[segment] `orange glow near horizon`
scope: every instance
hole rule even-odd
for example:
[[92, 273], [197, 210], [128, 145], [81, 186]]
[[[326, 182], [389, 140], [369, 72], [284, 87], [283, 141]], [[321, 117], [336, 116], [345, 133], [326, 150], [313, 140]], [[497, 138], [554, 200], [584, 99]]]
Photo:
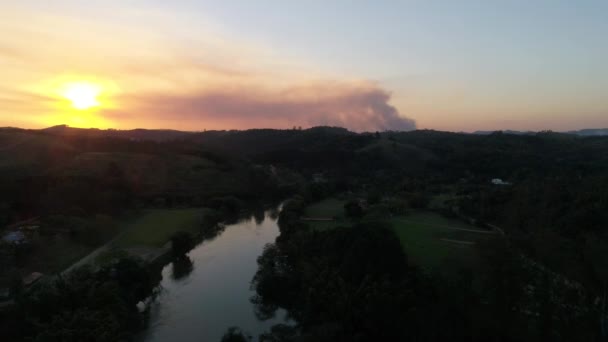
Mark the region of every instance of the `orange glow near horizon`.
[[[419, 11], [394, 11], [388, 6], [378, 6], [378, 16], [317, 18], [318, 5], [302, 7], [302, 15], [312, 15], [285, 27], [283, 16], [261, 19], [265, 16], [289, 12], [287, 2], [275, 2], [244, 21], [234, 20], [251, 9], [201, 2], [175, 5], [143, 4], [114, 0], [83, 5], [67, 0], [52, 1], [52, 6], [41, 0], [0, 1], [0, 126], [39, 128], [62, 124], [80, 127], [115, 128], [161, 128], [186, 130], [306, 127], [320, 125], [343, 126], [352, 130], [398, 130], [416, 127], [455, 131], [496, 130], [500, 129], [561, 131], [608, 126], [608, 102], [606, 98], [608, 71], [604, 62], [608, 53], [602, 40], [604, 19], [589, 11], [591, 21], [574, 31], [563, 25], [563, 18], [591, 8], [566, 9], [558, 16], [547, 15], [542, 24], [532, 16], [525, 27], [509, 23], [519, 23], [521, 13], [533, 15], [537, 12], [515, 10], [517, 6], [506, 6], [503, 11], [485, 8], [498, 16], [507, 15], [493, 37], [486, 16], [465, 6], [454, 6], [456, 13], [484, 28], [442, 31], [447, 23], [435, 5]], [[412, 20], [394, 22], [393, 13], [412, 13]], [[389, 26], [377, 25], [383, 14]], [[559, 34], [548, 35], [550, 24]], [[321, 26], [306, 26], [319, 19]], [[360, 19], [371, 20], [364, 25], [358, 25]], [[254, 25], [256, 19], [265, 25]]]
[[69, 108], [46, 116], [39, 122], [42, 127], [56, 126], [54, 125], [65, 124], [72, 127], [85, 128], [98, 128], [102, 129], [113, 128], [116, 124], [102, 117], [99, 112], [92, 109], [84, 110], [72, 108]]
[[111, 128], [116, 124], [103, 117], [103, 110], [116, 108], [117, 104], [112, 101], [112, 97], [118, 92], [118, 87], [112, 82], [89, 76], [62, 76], [43, 82], [32, 88], [34, 92], [51, 99], [51, 103], [46, 114], [41, 116], [39, 123], [44, 126], [51, 126], [61, 124], [66, 124], [74, 127], [89, 128]]

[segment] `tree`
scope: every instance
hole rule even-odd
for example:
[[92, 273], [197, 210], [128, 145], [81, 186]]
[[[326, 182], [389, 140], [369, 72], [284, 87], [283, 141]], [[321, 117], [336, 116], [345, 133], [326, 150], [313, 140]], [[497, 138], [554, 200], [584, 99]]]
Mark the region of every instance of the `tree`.
[[295, 341], [297, 337], [297, 329], [296, 327], [284, 324], [278, 324], [271, 327], [271, 330], [260, 335], [259, 340], [261, 342], [280, 342]]
[[359, 218], [362, 217], [364, 212], [359, 200], [350, 200], [344, 204], [344, 209], [347, 217], [355, 218]]
[[171, 277], [176, 280], [182, 279], [188, 276], [194, 269], [193, 265], [193, 261], [186, 255], [182, 256], [184, 257], [179, 257], [172, 261], [171, 266], [172, 264], [172, 272]]
[[174, 256], [182, 256], [189, 252], [195, 245], [195, 240], [191, 233], [183, 231], [178, 231], [172, 235], [171, 240], [172, 251]]
[[154, 276], [141, 260], [130, 258], [122, 258], [103, 265], [97, 271], [85, 266], [72, 271], [64, 276], [40, 281], [16, 301], [16, 308], [13, 314], [22, 340], [45, 341], [96, 341], [103, 342], [131, 340], [135, 332], [142, 327], [142, 320], [136, 306], [138, 302], [150, 296], [161, 275]]
[[24, 287], [23, 280], [20, 273], [17, 271], [13, 271], [15, 272], [11, 272], [9, 284], [9, 292], [10, 296], [15, 297], [20, 295], [23, 291]]
[[305, 341], [345, 341], [392, 340], [415, 340], [418, 332], [416, 315], [427, 297], [423, 290], [425, 286], [416, 270], [409, 267], [399, 240], [392, 230], [385, 226], [377, 224], [366, 224], [348, 228], [338, 228], [326, 231], [299, 231], [277, 241], [274, 245], [267, 246], [258, 261], [259, 269], [251, 283], [257, 294], [253, 301], [262, 318], [270, 318], [278, 307], [285, 308], [297, 324], [292, 328], [278, 326], [262, 336], [264, 341], [290, 341], [297, 331]]
[[230, 327], [222, 337], [221, 342], [246, 342], [251, 341], [252, 337], [249, 335], [243, 332], [240, 328], [236, 327]]
[[409, 206], [416, 209], [422, 209], [427, 207], [430, 201], [429, 197], [425, 193], [419, 192], [415, 192], [410, 195], [409, 200]]

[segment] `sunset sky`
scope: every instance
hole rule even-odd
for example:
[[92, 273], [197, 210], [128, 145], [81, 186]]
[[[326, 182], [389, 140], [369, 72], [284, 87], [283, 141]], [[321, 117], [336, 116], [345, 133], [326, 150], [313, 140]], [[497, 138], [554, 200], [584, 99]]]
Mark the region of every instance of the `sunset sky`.
[[458, 131], [506, 129], [533, 130], [549, 129], [556, 130], [608, 127], [608, 1], [565, 1], [559, 0], [487, 1], [196, 1], [136, 0], [68, 1], [0, 0], [0, 126], [39, 128], [60, 124], [80, 127], [119, 128], [168, 128], [188, 130], [336, 125], [359, 131], [422, 128]]

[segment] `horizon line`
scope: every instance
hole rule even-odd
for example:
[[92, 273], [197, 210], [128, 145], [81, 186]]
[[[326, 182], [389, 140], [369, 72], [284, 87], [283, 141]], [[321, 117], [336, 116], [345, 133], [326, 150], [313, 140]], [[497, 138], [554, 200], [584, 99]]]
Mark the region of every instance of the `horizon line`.
[[480, 133], [485, 133], [489, 134], [497, 132], [532, 133], [552, 132], [557, 133], [565, 133], [586, 131], [593, 130], [604, 130], [608, 131], [608, 127], [587, 127], [583, 128], [559, 131], [550, 129], [532, 130], [521, 130], [505, 128], [506, 129], [482, 129], [471, 131], [461, 131], [445, 130], [430, 128], [417, 128], [410, 130], [386, 130], [364, 131], [356, 131], [340, 126], [318, 125], [304, 128], [301, 126], [294, 126], [289, 128], [254, 127], [242, 129], [234, 128], [220, 129], [186, 130], [182, 130], [170, 128], [151, 128], [139, 127], [123, 129], [116, 128], [83, 127], [71, 126], [65, 123], [41, 128], [30, 128], [10, 126], [4, 126], [0, 127], [1, 130], [11, 129], [33, 131], [42, 131], [57, 128], [64, 128], [86, 130], [109, 131], [116, 131], [125, 132], [138, 130], [155, 131], [167, 131], [196, 134], [197, 133], [211, 132], [234, 131], [267, 130], [307, 130], [317, 128], [336, 128], [343, 129], [349, 132], [360, 134], [368, 133], [401, 132], [428, 131], [471, 134]]

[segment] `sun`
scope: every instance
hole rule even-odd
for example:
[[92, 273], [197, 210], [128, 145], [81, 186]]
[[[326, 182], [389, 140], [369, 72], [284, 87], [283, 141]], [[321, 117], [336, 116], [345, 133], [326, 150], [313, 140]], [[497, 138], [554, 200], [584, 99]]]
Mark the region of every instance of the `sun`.
[[100, 104], [97, 98], [101, 92], [101, 87], [91, 83], [81, 82], [71, 83], [67, 84], [63, 87], [62, 96], [71, 102], [72, 107], [78, 110], [85, 110], [90, 108], [99, 106]]

